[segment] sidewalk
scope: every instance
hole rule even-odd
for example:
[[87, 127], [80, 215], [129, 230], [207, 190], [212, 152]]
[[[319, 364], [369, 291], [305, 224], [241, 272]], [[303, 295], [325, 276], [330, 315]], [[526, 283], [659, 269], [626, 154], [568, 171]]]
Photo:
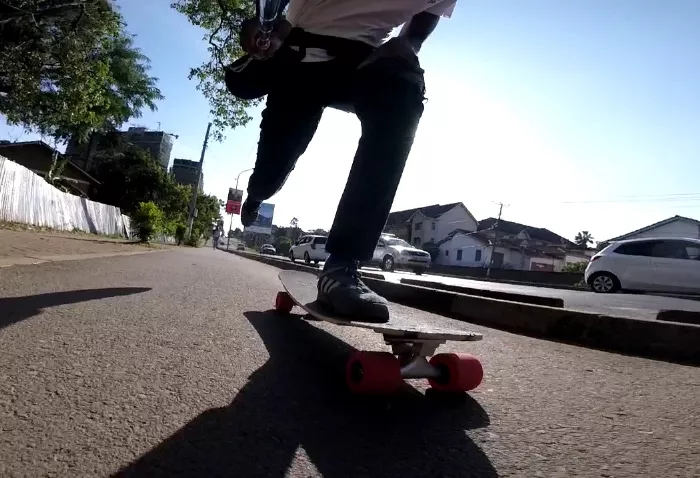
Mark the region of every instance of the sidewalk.
[[123, 240], [85, 234], [37, 232], [0, 229], [0, 267], [7, 267], [12, 265], [35, 264], [46, 262], [83, 259], [140, 254], [168, 248], [165, 246], [146, 246]]

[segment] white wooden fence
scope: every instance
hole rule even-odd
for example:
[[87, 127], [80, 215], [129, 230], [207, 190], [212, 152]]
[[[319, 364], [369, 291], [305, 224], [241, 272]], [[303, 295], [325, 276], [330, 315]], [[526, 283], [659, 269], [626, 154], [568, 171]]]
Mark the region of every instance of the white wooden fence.
[[123, 235], [130, 230], [129, 218], [121, 213], [119, 208], [92, 201], [60, 191], [46, 182], [43, 178], [21, 165], [0, 156], [0, 221], [27, 224], [59, 230], [79, 230], [90, 233]]

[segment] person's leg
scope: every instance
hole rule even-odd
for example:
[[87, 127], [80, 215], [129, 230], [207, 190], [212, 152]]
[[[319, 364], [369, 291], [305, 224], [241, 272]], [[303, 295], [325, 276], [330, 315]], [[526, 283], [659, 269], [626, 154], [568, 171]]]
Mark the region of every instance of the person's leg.
[[302, 64], [297, 67], [303, 73], [295, 75], [295, 80], [288, 83], [285, 87], [268, 95], [266, 107], [262, 114], [261, 129], [255, 166], [249, 181], [247, 190], [248, 194], [241, 211], [241, 221], [244, 226], [250, 226], [257, 217], [260, 204], [278, 192], [293, 169], [299, 157], [303, 154], [314, 135], [321, 118], [325, 104], [323, 98], [305, 80], [308, 75], [303, 70], [309, 70], [313, 75], [317, 68], [312, 71]]
[[337, 210], [325, 249], [331, 254], [319, 283], [319, 301], [340, 315], [356, 316], [358, 320], [384, 321], [389, 319], [386, 301], [368, 289], [358, 278], [357, 263], [371, 258], [390, 211], [414, 138], [417, 127], [423, 112], [424, 86], [422, 82], [422, 72], [416, 62], [415, 68], [419, 68], [419, 83], [405, 80], [402, 69], [407, 66], [386, 60], [358, 71], [354, 89], [355, 96], [354, 107], [362, 126], [362, 134], [348, 180]]

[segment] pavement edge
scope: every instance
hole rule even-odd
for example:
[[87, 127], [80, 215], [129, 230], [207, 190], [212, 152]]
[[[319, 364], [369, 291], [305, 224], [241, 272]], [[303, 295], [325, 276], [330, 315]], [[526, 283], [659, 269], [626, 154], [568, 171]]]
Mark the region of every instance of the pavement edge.
[[[464, 321], [530, 336], [631, 355], [695, 365], [700, 365], [700, 326], [674, 322], [644, 320], [575, 311], [563, 308], [478, 296], [403, 283], [396, 283], [365, 276], [364, 279], [368, 286], [384, 297], [393, 302]], [[319, 275], [320, 269], [269, 257], [237, 251], [227, 251], [235, 255], [287, 270], [299, 270]]]

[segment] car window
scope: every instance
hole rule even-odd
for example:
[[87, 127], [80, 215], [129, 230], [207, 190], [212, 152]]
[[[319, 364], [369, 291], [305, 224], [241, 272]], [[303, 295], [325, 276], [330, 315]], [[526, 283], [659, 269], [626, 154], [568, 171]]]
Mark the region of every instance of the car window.
[[383, 240], [379, 240], [381, 241], [378, 241], [377, 247], [385, 247], [386, 245], [384, 241]]
[[326, 244], [327, 240], [327, 238], [325, 237], [316, 237], [314, 240], [314, 244], [320, 245], [321, 244]]
[[659, 241], [646, 241], [644, 242], [635, 242], [622, 244], [615, 248], [614, 253], [619, 254], [633, 256], [640, 256], [651, 257], [654, 244]]
[[388, 245], [392, 246], [396, 246], [411, 247], [407, 242], [401, 239], [397, 238], [393, 238], [386, 241]]
[[697, 260], [700, 255], [700, 246], [695, 243], [681, 240], [673, 240], [669, 241], [661, 241], [652, 249], [653, 257], [687, 260]]

